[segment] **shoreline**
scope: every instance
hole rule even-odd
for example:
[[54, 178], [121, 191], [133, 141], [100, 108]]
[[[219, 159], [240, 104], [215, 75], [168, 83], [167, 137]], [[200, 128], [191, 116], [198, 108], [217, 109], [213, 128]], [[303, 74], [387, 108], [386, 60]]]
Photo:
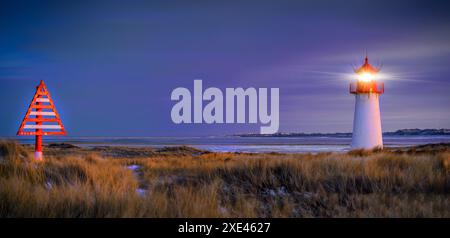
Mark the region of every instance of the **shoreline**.
[[[104, 147], [114, 147], [145, 148], [161, 149], [165, 147], [182, 146], [187, 146], [196, 148], [202, 150], [208, 150], [214, 152], [231, 152], [254, 153], [268, 153], [272, 152], [283, 153], [309, 153], [332, 152], [346, 152], [351, 150], [350, 146], [351, 138], [338, 138], [316, 137], [294, 138], [289, 137], [263, 138], [256, 138], [250, 137], [246, 138], [236, 137], [215, 137], [211, 138], [195, 137], [182, 137], [174, 138], [170, 137], [160, 138], [153, 137], [133, 138], [86, 138], [71, 137], [67, 138], [50, 138], [44, 141], [44, 146], [55, 143], [66, 143], [85, 148]], [[384, 148], [396, 148], [408, 146], [416, 146], [425, 144], [450, 143], [450, 136], [401, 136], [397, 137], [384, 137]], [[35, 140], [32, 138], [19, 138], [15, 137], [7, 140], [13, 140], [19, 143], [33, 145]]]
[[[49, 143], [44, 146], [44, 152], [49, 153], [52, 155], [58, 155], [58, 153], [71, 154], [99, 153], [100, 156], [121, 157], [131, 158], [135, 156], [138, 157], [148, 157], [164, 155], [164, 156], [193, 155], [213, 153], [222, 154], [247, 154], [262, 155], [269, 154], [292, 155], [296, 155], [328, 153], [346, 154], [351, 153], [354, 151], [373, 151], [359, 149], [353, 150], [349, 149], [341, 151], [318, 151], [291, 152], [269, 151], [254, 152], [238, 151], [212, 151], [195, 147], [191, 145], [172, 145], [155, 147], [153, 146], [132, 146], [110, 145], [106, 146], [102, 145], [92, 146], [79, 146], [64, 142], [62, 143]], [[429, 153], [430, 151], [437, 152], [444, 151], [448, 148], [450, 148], [450, 143], [432, 143], [427, 144], [404, 146], [399, 146], [385, 147], [380, 151], [391, 152], [407, 152], [412, 151], [416, 152], [426, 149]], [[35, 147], [30, 144], [20, 144], [32, 152]], [[263, 148], [266, 145], [262, 145]]]
[[[272, 152], [285, 153], [310, 153], [340, 151], [347, 151], [349, 146], [345, 143], [290, 143], [288, 144], [264, 142], [266, 143], [258, 143], [259, 141], [248, 142], [236, 141], [218, 141], [203, 143], [204, 141], [197, 142], [183, 141], [167, 141], [157, 142], [153, 141], [149, 142], [133, 141], [120, 142], [114, 141], [76, 141], [68, 139], [70, 140], [61, 140], [61, 142], [57, 142], [52, 140], [48, 141], [44, 141], [44, 147], [48, 146], [48, 145], [61, 143], [70, 144], [81, 148], [90, 149], [98, 147], [123, 147], [139, 149], [142, 148], [148, 148], [157, 150], [168, 147], [190, 147], [201, 150], [205, 150], [218, 153], [223, 152], [260, 153], [268, 153]], [[32, 146], [35, 144], [33, 138], [28, 141], [14, 139], [14, 141], [27, 146]]]

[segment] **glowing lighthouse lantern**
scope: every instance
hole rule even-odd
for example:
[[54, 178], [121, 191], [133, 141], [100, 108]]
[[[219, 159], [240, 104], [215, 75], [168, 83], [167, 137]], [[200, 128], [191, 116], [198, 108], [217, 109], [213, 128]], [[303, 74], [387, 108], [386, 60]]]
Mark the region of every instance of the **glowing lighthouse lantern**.
[[380, 68], [375, 68], [369, 64], [367, 55], [364, 64], [359, 69], [355, 70], [357, 77], [357, 81], [350, 84], [350, 93], [355, 95], [355, 106], [352, 142], [351, 147], [355, 148], [372, 149], [376, 147], [382, 148], [383, 146], [381, 124], [379, 100], [380, 95], [384, 93], [384, 83], [376, 81], [376, 75]]
[[43, 81], [41, 80], [39, 85], [36, 87], [36, 91], [17, 133], [17, 135], [24, 136], [35, 136], [35, 159], [39, 161], [43, 160], [42, 151], [42, 136], [55, 135], [66, 135], [65, 129], [56, 110], [52, 99]]

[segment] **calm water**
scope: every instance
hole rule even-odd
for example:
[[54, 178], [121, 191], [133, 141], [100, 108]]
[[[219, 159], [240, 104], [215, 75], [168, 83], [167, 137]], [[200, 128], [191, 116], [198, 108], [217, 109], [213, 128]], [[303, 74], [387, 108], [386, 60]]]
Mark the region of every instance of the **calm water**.
[[[348, 150], [352, 138], [326, 137], [262, 137], [258, 138], [254, 137], [216, 136], [210, 136], [206, 137], [50, 137], [44, 138], [44, 143], [61, 142], [65, 142], [84, 147], [103, 146], [119, 146], [140, 147], [144, 146], [155, 147], [186, 145], [211, 151], [224, 152], [274, 152], [297, 153], [311, 152], [344, 151]], [[384, 145], [388, 147], [409, 146], [414, 145], [445, 142], [450, 143], [450, 136], [384, 136]], [[13, 137], [22, 143], [34, 143], [33, 137]]]

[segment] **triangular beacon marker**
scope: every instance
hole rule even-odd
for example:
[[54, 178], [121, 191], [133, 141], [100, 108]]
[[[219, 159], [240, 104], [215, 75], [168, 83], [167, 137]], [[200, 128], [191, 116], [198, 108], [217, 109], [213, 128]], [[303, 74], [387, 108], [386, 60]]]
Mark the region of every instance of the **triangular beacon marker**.
[[66, 135], [65, 129], [56, 110], [52, 99], [42, 79], [37, 87], [33, 98], [23, 119], [17, 134], [19, 136], [31, 136], [35, 135], [35, 159], [39, 161], [43, 160], [42, 149], [42, 135]]

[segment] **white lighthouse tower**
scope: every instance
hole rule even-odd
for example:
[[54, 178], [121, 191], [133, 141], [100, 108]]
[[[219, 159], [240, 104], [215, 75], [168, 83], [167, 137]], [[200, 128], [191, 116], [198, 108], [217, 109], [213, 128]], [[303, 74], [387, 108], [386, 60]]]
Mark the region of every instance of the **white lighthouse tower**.
[[360, 148], [365, 149], [382, 148], [383, 146], [380, 112], [379, 99], [380, 95], [384, 93], [384, 83], [376, 81], [376, 75], [380, 68], [375, 68], [369, 64], [367, 55], [364, 62], [364, 64], [354, 72], [358, 75], [356, 82], [352, 82], [350, 85], [350, 93], [355, 95], [355, 106], [352, 141], [351, 147], [354, 149]]

